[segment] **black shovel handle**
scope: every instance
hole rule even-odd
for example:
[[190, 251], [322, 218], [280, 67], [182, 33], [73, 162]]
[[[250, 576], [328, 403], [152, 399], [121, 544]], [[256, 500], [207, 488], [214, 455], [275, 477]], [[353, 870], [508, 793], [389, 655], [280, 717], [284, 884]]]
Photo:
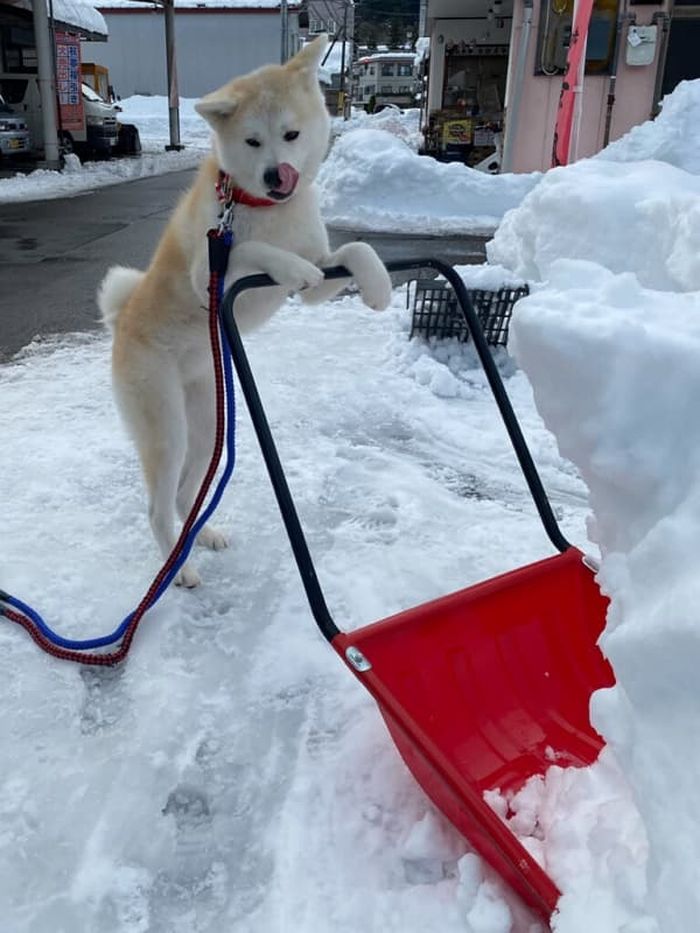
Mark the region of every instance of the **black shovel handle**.
[[[253, 274], [240, 279], [226, 292], [219, 313], [238, 377], [251, 417], [311, 609], [319, 629], [329, 642], [340, 633], [328, 609], [277, 451], [234, 316], [234, 301], [246, 289], [275, 286], [274, 280], [265, 274]], [[563, 552], [571, 546], [561, 532], [523, 435], [464, 283], [453, 267], [437, 258], [392, 261], [385, 264], [388, 272], [403, 272], [430, 268], [442, 275], [452, 286], [530, 491], [547, 534], [555, 548]], [[343, 265], [324, 269], [325, 279], [352, 278], [350, 273]]]

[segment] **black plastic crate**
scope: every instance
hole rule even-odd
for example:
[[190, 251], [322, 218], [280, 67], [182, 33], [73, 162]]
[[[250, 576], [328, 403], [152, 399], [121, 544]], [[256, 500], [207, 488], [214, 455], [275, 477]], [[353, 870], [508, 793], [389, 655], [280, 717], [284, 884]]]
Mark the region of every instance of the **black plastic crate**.
[[[459, 308], [452, 288], [443, 281], [431, 279], [418, 279], [414, 284], [411, 336], [420, 335], [427, 338], [434, 337], [439, 339], [456, 338], [462, 341], [469, 341], [469, 330]], [[504, 287], [497, 290], [471, 289], [467, 290], [476, 311], [488, 344], [495, 346], [506, 346], [510, 321], [514, 305], [522, 297], [529, 294], [528, 285], [516, 287]]]

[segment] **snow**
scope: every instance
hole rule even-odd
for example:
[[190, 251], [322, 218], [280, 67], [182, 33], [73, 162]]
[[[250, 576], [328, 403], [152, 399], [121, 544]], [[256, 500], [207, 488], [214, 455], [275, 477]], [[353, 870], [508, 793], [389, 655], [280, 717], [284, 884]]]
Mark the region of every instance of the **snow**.
[[359, 129], [344, 134], [336, 140], [319, 176], [324, 217], [332, 225], [362, 230], [382, 231], [401, 230], [407, 233], [437, 234], [452, 233], [491, 233], [505, 212], [519, 204], [542, 177], [539, 173], [519, 175], [489, 175], [456, 163], [445, 164], [416, 154], [406, 143], [389, 132], [373, 129]]
[[651, 161], [620, 163], [591, 159], [548, 172], [537, 187], [525, 197], [519, 209], [507, 214], [487, 249], [489, 259], [517, 271], [523, 277], [537, 280], [547, 278], [554, 263], [561, 258], [574, 258], [596, 262], [616, 272], [632, 271], [643, 284], [655, 289], [691, 291], [700, 288], [700, 178], [668, 164]]
[[[89, 33], [108, 37], [108, 30], [106, 22], [102, 14], [90, 3], [83, 0], [52, 0], [51, 12], [58, 22], [74, 26]], [[47, 0], [47, 6], [49, 6], [49, 0]]]
[[[372, 701], [329, 651], [312, 624], [245, 412], [239, 412], [239, 466], [218, 518], [234, 537], [229, 551], [196, 556], [206, 583], [197, 592], [170, 592], [141, 628], [128, 663], [118, 672], [81, 671], [47, 658], [16, 627], [0, 624], [0, 680], [5, 698], [0, 734], [6, 764], [0, 801], [0, 905], [6, 929], [36, 933], [281, 932], [541, 933], [510, 894], [427, 802], [393, 748]], [[487, 799], [564, 892], [552, 925], [555, 933], [688, 933], [697, 927], [700, 823], [696, 807], [700, 583], [695, 556], [700, 525], [700, 448], [695, 400], [700, 392], [700, 194], [693, 154], [699, 130], [687, 113], [697, 99], [696, 81], [665, 101], [663, 119], [615, 146], [630, 162], [600, 157], [548, 173], [504, 218], [489, 249], [490, 265], [459, 270], [472, 288], [530, 280], [531, 294], [516, 306], [510, 351], [497, 354], [498, 364], [565, 535], [579, 547], [600, 551], [599, 583], [612, 601], [600, 645], [615, 670], [616, 686], [593, 695], [590, 714], [607, 747], [590, 769], [562, 769], [552, 748], [552, 768], [507, 800], [495, 789]], [[247, 343], [323, 585], [338, 625], [348, 629], [535, 559], [550, 551], [470, 346], [409, 340], [404, 290], [396, 290], [390, 311], [373, 315], [352, 295], [311, 310], [293, 300]], [[106, 632], [137, 602], [157, 567], [133, 451], [118, 423], [109, 388], [109, 342], [101, 334], [40, 342], [0, 369], [4, 418], [3, 477], [7, 486], [0, 543], [1, 586], [38, 605], [62, 632], [81, 637]], [[417, 218], [440, 230], [449, 201], [436, 185], [433, 214], [410, 187], [420, 160], [401, 139], [373, 128], [343, 134], [333, 148], [342, 191], [356, 190], [384, 221]], [[330, 176], [325, 178], [326, 209], [333, 208]], [[351, 172], [351, 153], [371, 174]], [[502, 176], [504, 203], [514, 177]]]
[[[246, 414], [240, 411], [237, 475], [225, 496], [218, 521], [233, 537], [229, 551], [196, 555], [206, 583], [196, 592], [171, 591], [143, 625], [126, 666], [116, 673], [85, 671], [44, 657], [22, 632], [1, 624], [0, 680], [6, 701], [0, 731], [6, 764], [1, 809], [0, 900], [5, 928], [40, 933], [133, 933], [150, 930], [280, 932], [293, 926], [306, 932], [506, 933], [519, 907], [426, 801], [391, 744], [374, 704], [317, 634], [300, 586]], [[397, 291], [392, 309], [381, 316], [367, 311], [354, 296], [310, 310], [293, 301], [247, 343], [329, 603], [339, 624], [350, 628], [550, 552], [484, 380], [468, 348], [455, 345], [433, 367], [453, 375], [464, 391], [447, 401], [420, 377], [418, 362], [432, 352], [423, 342], [409, 341], [404, 292]], [[136, 601], [157, 568], [136, 460], [110, 399], [108, 339], [100, 335], [40, 342], [0, 370], [5, 439], [2, 479], [17, 493], [5, 501], [0, 555], [3, 587], [37, 604], [60, 630], [78, 635], [108, 631]], [[529, 383], [520, 372], [507, 381], [568, 536], [584, 541], [585, 490], [534, 411]], [[298, 367], [299, 353], [313, 346], [314, 366]], [[433, 862], [434, 880], [426, 883], [420, 860]]]

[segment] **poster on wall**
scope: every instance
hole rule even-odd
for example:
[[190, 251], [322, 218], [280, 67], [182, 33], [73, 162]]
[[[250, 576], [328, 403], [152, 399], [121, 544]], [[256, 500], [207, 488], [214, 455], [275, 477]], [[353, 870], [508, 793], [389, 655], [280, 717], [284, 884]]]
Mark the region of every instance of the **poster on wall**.
[[57, 90], [60, 113], [60, 124], [62, 129], [69, 132], [82, 130], [84, 126], [84, 118], [81, 85], [81, 68], [80, 41], [79, 37], [66, 33], [56, 32], [56, 68]]

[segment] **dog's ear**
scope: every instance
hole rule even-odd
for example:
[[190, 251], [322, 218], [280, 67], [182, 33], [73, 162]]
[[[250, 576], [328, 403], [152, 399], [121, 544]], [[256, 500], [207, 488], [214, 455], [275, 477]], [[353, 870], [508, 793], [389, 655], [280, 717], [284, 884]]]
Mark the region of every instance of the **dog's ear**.
[[216, 130], [223, 121], [234, 113], [239, 104], [239, 100], [236, 96], [229, 93], [223, 94], [221, 90], [217, 90], [200, 99], [195, 105], [195, 110]]
[[286, 67], [289, 70], [300, 74], [312, 76], [315, 82], [317, 79], [317, 71], [328, 45], [328, 35], [324, 33], [320, 35], [313, 41], [304, 46], [294, 57], [287, 62]]

